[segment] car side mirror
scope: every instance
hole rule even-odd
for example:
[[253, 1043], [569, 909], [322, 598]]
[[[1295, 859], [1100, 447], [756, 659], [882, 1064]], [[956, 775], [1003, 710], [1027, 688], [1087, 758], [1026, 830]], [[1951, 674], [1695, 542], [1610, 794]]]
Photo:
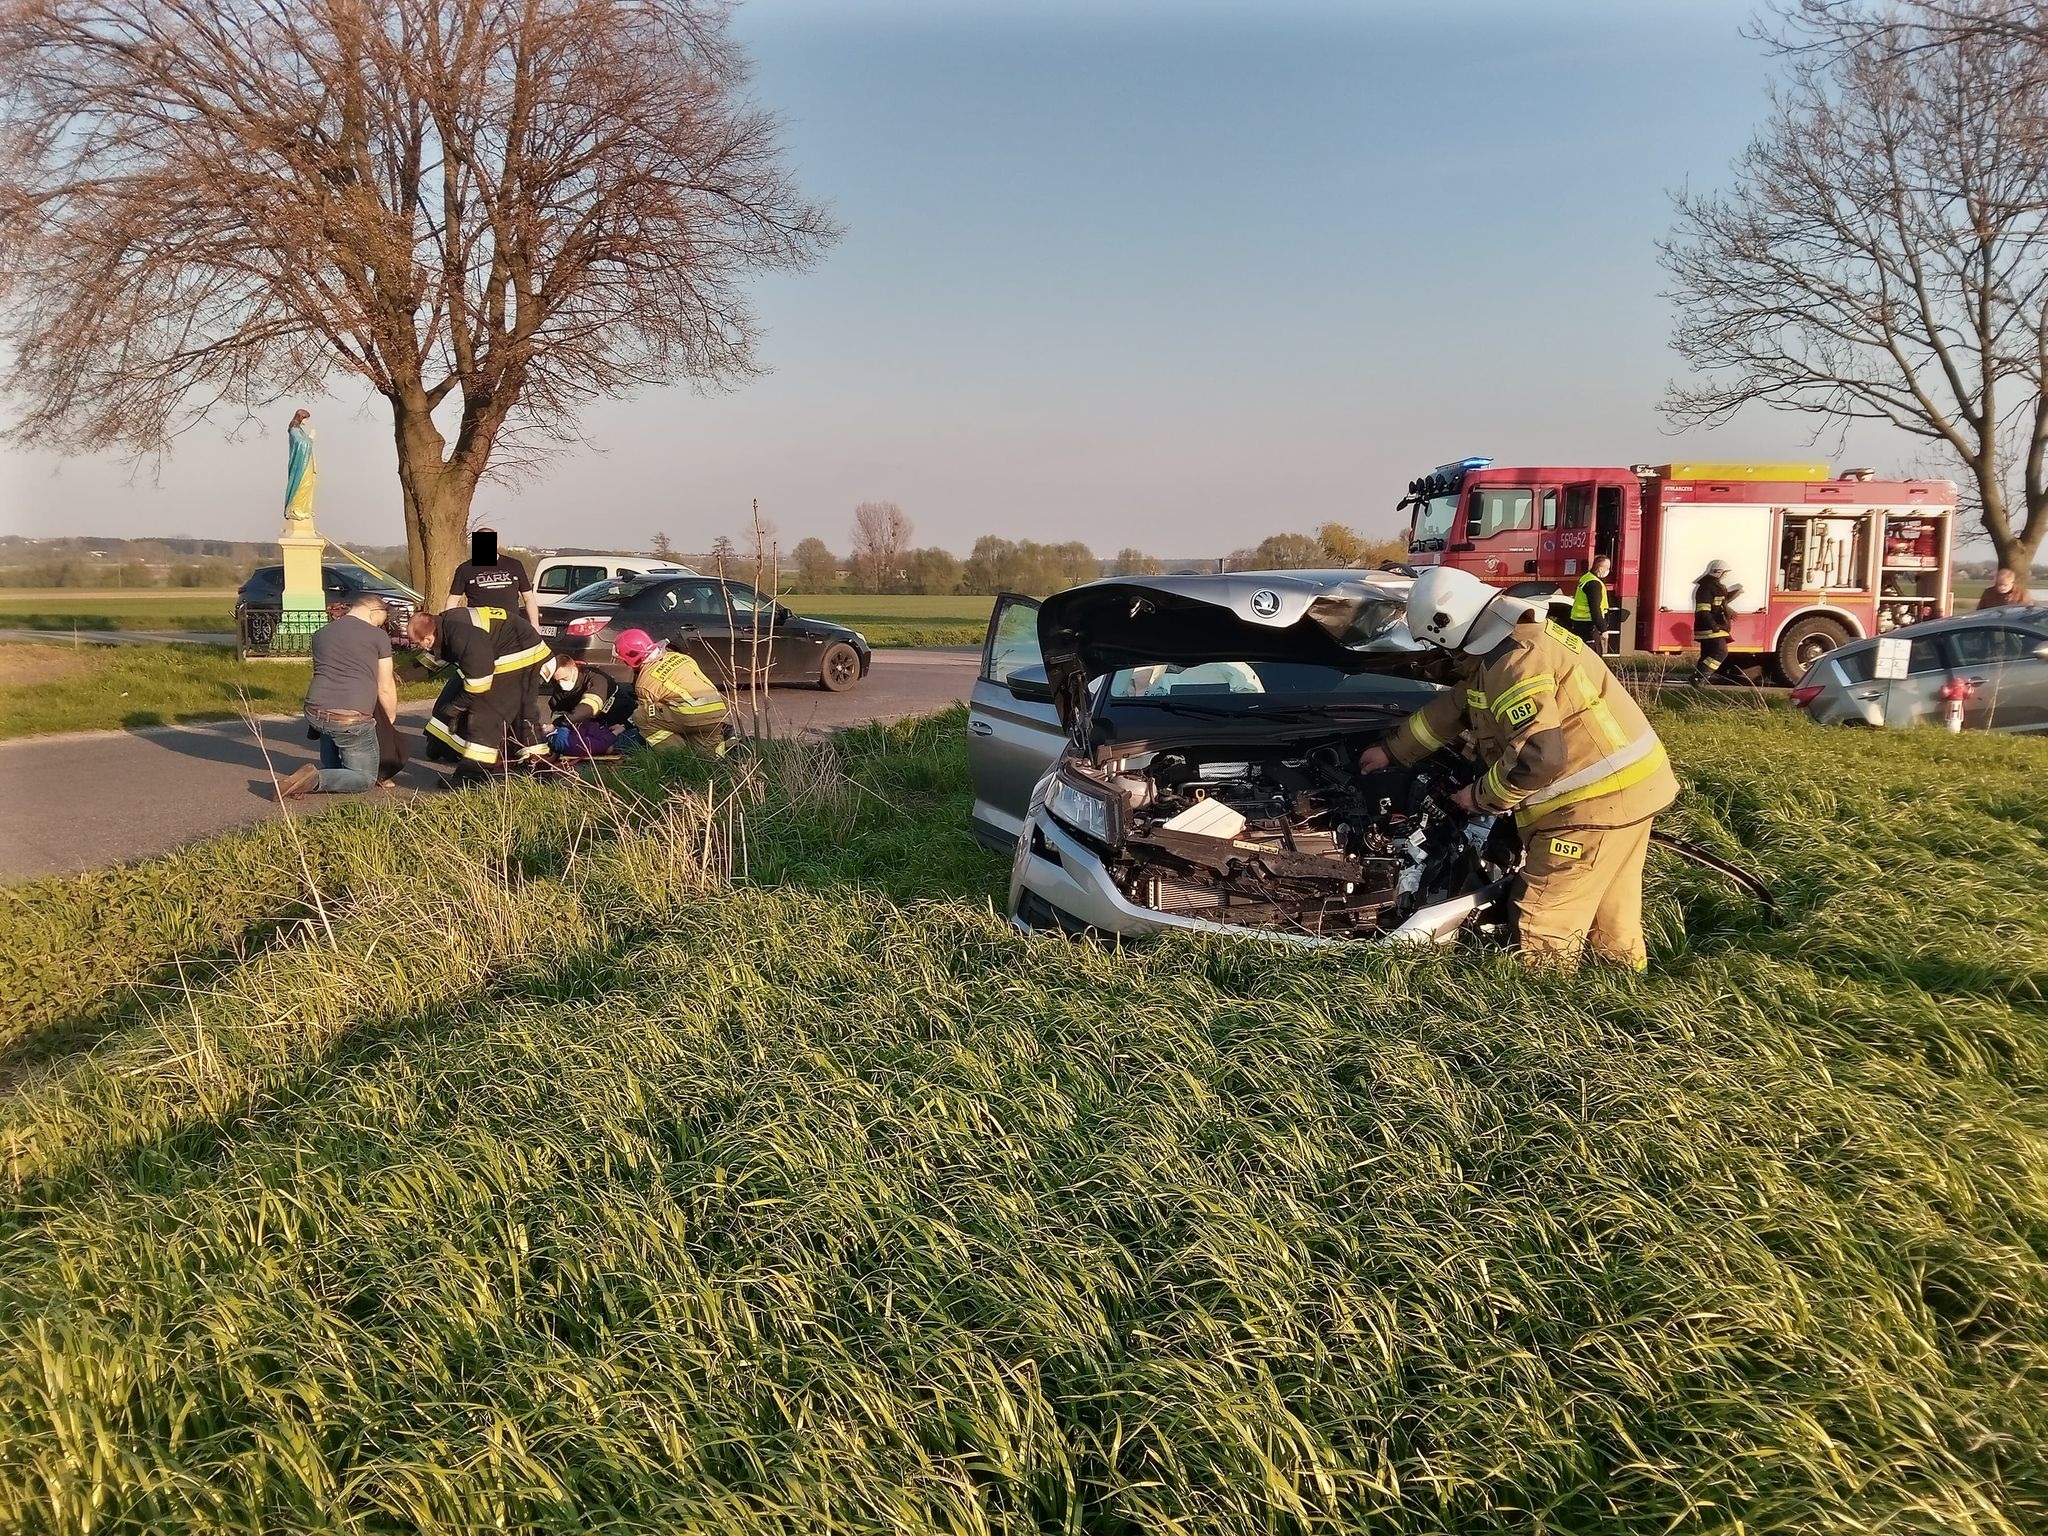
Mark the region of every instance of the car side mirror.
[[793, 610], [778, 602], [774, 606], [772, 613], [772, 622], [778, 625], [795, 619], [797, 616]]

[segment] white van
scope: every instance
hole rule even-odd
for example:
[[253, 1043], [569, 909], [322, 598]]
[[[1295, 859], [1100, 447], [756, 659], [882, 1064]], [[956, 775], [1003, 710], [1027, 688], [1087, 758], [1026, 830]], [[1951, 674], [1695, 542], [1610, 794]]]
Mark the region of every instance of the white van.
[[535, 565], [532, 575], [535, 589], [543, 603], [559, 599], [596, 582], [653, 572], [678, 575], [699, 574], [687, 567], [651, 556], [627, 554], [578, 554], [546, 557]]

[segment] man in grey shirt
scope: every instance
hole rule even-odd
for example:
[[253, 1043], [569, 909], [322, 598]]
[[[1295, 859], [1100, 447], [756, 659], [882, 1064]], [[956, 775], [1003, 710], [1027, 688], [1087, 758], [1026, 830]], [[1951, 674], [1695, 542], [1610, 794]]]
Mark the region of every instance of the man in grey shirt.
[[384, 627], [386, 611], [381, 598], [365, 593], [357, 597], [346, 613], [315, 632], [312, 642], [313, 679], [304, 705], [307, 724], [319, 739], [320, 765], [304, 765], [279, 785], [281, 798], [295, 798], [314, 792], [351, 793], [370, 789], [377, 781], [379, 762], [377, 715], [395, 723], [397, 699], [392, 647]]

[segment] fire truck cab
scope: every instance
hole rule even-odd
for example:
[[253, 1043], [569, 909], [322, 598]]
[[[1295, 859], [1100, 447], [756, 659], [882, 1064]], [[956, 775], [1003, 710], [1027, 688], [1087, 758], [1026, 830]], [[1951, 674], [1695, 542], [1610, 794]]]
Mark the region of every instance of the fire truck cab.
[[1726, 560], [1743, 591], [1730, 606], [1733, 659], [1759, 665], [1788, 685], [1835, 645], [1948, 612], [1956, 488], [1949, 481], [1879, 481], [1863, 470], [1832, 478], [1825, 464], [1686, 464], [1622, 467], [1500, 466], [1481, 456], [1442, 465], [1411, 482], [1400, 507], [1410, 509], [1409, 560], [1413, 565], [1450, 564], [1513, 593], [1567, 603], [1594, 558], [1611, 558], [1610, 603], [1629, 612], [1622, 633], [1642, 652], [1677, 653], [1693, 646], [1693, 586], [1709, 561]]

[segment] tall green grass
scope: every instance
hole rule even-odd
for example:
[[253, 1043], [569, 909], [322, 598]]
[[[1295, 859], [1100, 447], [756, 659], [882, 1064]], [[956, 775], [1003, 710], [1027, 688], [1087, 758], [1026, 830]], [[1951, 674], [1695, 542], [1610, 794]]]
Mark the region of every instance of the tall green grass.
[[1788, 909], [1780, 927], [1689, 867], [1653, 862], [1654, 975], [1530, 975], [1505, 956], [1322, 951], [1183, 939], [1126, 951], [1012, 936], [994, 910], [1005, 870], [967, 841], [960, 715], [765, 754], [752, 768], [654, 765], [599, 796], [529, 785], [270, 828], [147, 867], [5, 892], [0, 952], [43, 977], [38, 1015], [13, 1031], [0, 1141], [15, 1194], [0, 1224], [0, 1527], [29, 1530], [1424, 1531], [2034, 1531], [2048, 1521], [2048, 1186], [2043, 1089], [2048, 1060], [2048, 805], [2036, 742], [1818, 733], [1799, 718], [1708, 699], [1658, 711], [1689, 785], [1676, 822], [1771, 875]]

